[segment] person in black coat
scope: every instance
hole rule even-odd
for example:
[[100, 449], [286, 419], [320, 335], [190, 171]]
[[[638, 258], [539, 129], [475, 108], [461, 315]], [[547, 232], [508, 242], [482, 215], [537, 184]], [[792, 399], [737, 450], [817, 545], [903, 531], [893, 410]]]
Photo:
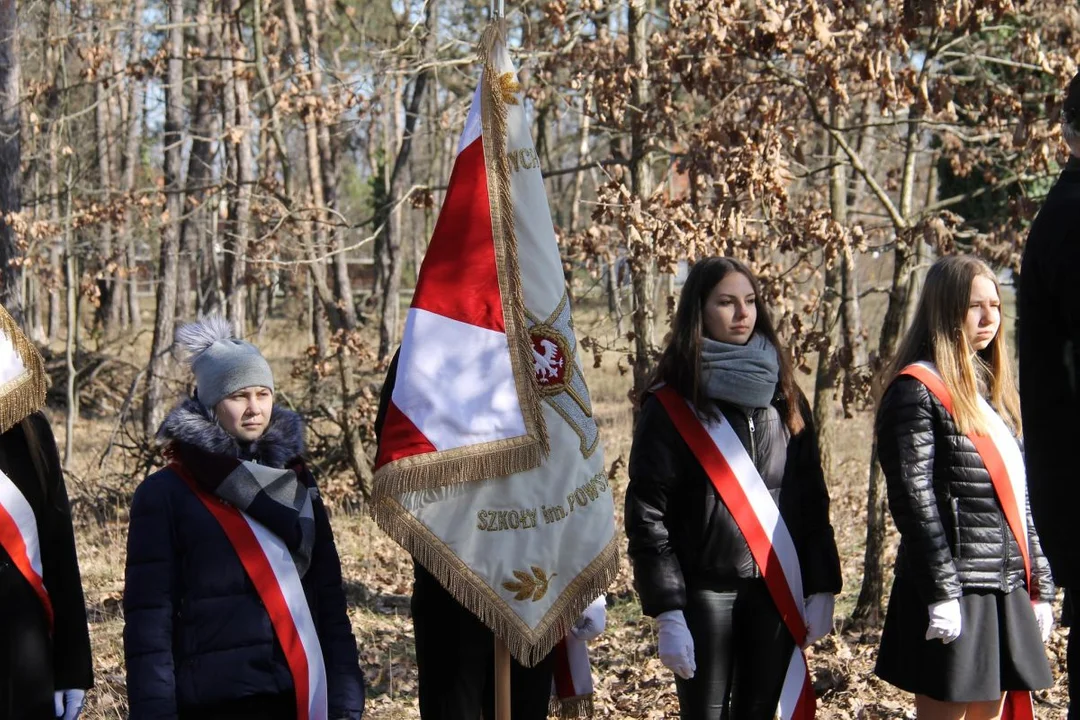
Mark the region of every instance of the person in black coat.
[[[625, 524], [636, 587], [645, 614], [658, 619], [660, 660], [675, 672], [682, 719], [733, 717], [744, 720], [773, 718], [795, 643], [771, 597], [742, 532], [662, 404], [647, 391], [635, 430], [629, 465], [630, 480], [625, 499]], [[726, 258], [709, 258], [693, 265], [682, 291], [671, 337], [658, 366], [654, 382], [670, 385], [698, 410], [729, 422], [754, 463], [794, 540], [800, 564], [809, 628], [808, 645], [831, 631], [834, 597], [843, 586], [838, 555], [829, 515], [829, 498], [809, 406], [794, 382], [791, 366], [779, 344], [755, 278], [743, 264]]]
[[[890, 509], [901, 538], [876, 670], [879, 677], [915, 695], [918, 718], [1000, 717], [1005, 692], [1047, 688], [1052, 681], [1043, 646], [1053, 624], [1050, 602], [1055, 591], [1026, 498], [1024, 464], [1017, 438], [1021, 429], [1019, 405], [1000, 321], [1000, 294], [995, 276], [983, 262], [971, 256], [952, 256], [939, 260], [930, 268], [914, 319], [886, 376], [891, 380], [881, 400], [876, 421], [877, 454], [885, 477]], [[1020, 539], [1013, 532], [989, 470], [971, 435], [992, 438], [1007, 471], [1004, 500], [1026, 518]], [[924, 381], [904, 373], [915, 363], [922, 363], [949, 393], [951, 412]], [[1029, 588], [1020, 543], [1026, 543], [1032, 580]]]
[[[475, 720], [480, 717], [490, 720], [495, 717], [495, 652], [494, 633], [475, 615], [454, 598], [424, 566], [414, 558], [414, 582], [410, 605], [415, 638], [420, 717], [424, 720]], [[526, 667], [511, 657], [510, 686], [511, 717], [515, 720], [546, 720], [551, 705], [555, 655], [554, 650], [532, 667]], [[571, 631], [582, 641], [592, 640], [602, 632], [606, 623], [605, 595], [601, 595], [577, 620]], [[390, 362], [380, 395], [380, 401], [374, 428], [381, 443], [384, 423], [397, 379], [399, 349]]]
[[[1074, 590], [1080, 590], [1080, 523], [1076, 522], [1080, 505], [1080, 485], [1075, 478], [1073, 449], [1080, 435], [1080, 383], [1077, 378], [1080, 367], [1080, 246], [1074, 230], [1080, 218], [1080, 74], [1071, 81], [1063, 106], [1062, 130], [1071, 155], [1032, 225], [1024, 251], [1018, 293], [1020, 402], [1025, 432], [1026, 459], [1033, 515], [1056, 583], [1066, 589], [1063, 624], [1071, 621]], [[1074, 674], [1071, 669], [1080, 667], [1080, 632], [1071, 629], [1068, 647], [1070, 720], [1080, 720], [1080, 670]]]
[[[252, 345], [233, 339], [227, 323], [216, 317], [182, 328], [176, 338], [190, 353], [197, 383], [196, 396], [184, 401], [170, 413], [157, 434], [173, 464], [150, 475], [137, 489], [131, 506], [124, 600], [124, 644], [131, 720], [172, 718], [290, 720], [297, 716], [294, 680], [269, 615], [228, 536], [187, 482], [250, 515], [283, 541], [295, 560], [326, 666], [329, 719], [359, 720], [364, 708], [364, 689], [355, 640], [347, 614], [340, 564], [326, 511], [304, 461], [303, 422], [297, 414], [274, 404], [273, 380], [269, 365]], [[237, 460], [256, 462], [273, 482], [231, 493], [243, 480]]]
[[[8, 545], [0, 544], [0, 710], [0, 718], [39, 720], [46, 718], [73, 720], [80, 715], [86, 691], [93, 685], [91, 645], [69, 504], [61, 464], [50, 423], [39, 410], [45, 403], [47, 380], [40, 354], [0, 306], [0, 407], [0, 471], [32, 512], [40, 553], [41, 580], [52, 610], [51, 627], [45, 604], [6, 549]], [[18, 512], [11, 507], [8, 515], [17, 516]]]

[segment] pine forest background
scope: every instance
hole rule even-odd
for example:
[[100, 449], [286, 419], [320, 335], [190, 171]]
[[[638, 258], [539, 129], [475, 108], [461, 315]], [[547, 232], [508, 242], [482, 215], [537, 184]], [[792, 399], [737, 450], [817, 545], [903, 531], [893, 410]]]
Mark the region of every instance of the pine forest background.
[[[0, 0], [0, 296], [43, 350], [52, 382], [49, 404], [76, 513], [98, 677], [86, 711], [89, 719], [125, 717], [121, 599], [127, 503], [134, 487], [159, 460], [152, 432], [189, 383], [169, 350], [175, 325], [209, 312], [224, 312], [242, 334], [265, 349], [279, 381], [278, 401], [306, 415], [311, 456], [334, 513], [353, 621], [369, 685], [369, 718], [415, 718], [416, 678], [408, 610], [412, 565], [364, 516], [374, 450], [372, 423], [379, 389], [438, 212], [477, 74], [473, 50], [490, 11], [483, 0]], [[507, 0], [511, 44], [521, 74], [618, 507], [634, 421], [631, 390], [641, 385], [664, 338], [687, 259], [722, 253], [745, 258], [762, 277], [782, 334], [796, 357], [821, 437], [846, 578], [837, 629], [811, 651], [822, 717], [911, 718], [907, 699], [871, 676], [896, 539], [873, 458], [871, 393], [874, 374], [891, 355], [911, 314], [925, 267], [943, 252], [977, 253], [1012, 287], [1028, 225], [1065, 159], [1059, 128], [1061, 94], [1080, 62], [1080, 6], [1038, 0]], [[599, 716], [621, 718], [677, 717], [673, 683], [655, 656], [655, 630], [639, 613], [626, 562], [609, 598], [610, 630], [593, 646]], [[1063, 633], [1049, 644], [1059, 684], [1038, 696], [1040, 717], [1063, 715]]]

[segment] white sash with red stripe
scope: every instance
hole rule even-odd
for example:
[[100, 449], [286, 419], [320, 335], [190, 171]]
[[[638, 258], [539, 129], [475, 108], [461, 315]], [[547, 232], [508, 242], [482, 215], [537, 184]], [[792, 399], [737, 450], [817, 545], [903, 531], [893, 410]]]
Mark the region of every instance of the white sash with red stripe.
[[782, 688], [776, 713], [783, 720], [807, 720], [815, 717], [816, 701], [802, 646], [807, 634], [804, 610], [801, 570], [794, 542], [769, 491], [737, 435], [727, 421], [715, 421], [698, 415], [691, 404], [669, 387], [663, 387], [656, 393], [678, 430], [705, 471], [745, 538], [779, 612], [795, 641], [795, 645]]
[[296, 566], [288, 549], [279, 538], [246, 514], [202, 490], [179, 464], [173, 464], [173, 468], [184, 480], [220, 524], [242, 563], [268, 613], [277, 638], [283, 650], [294, 681], [298, 720], [327, 720], [328, 712], [326, 671], [320, 643]]
[[[986, 400], [979, 396], [979, 407], [987, 421], [990, 432], [989, 437], [971, 431], [965, 435], [974, 445], [988, 472], [1007, 523], [1020, 549], [1024, 564], [1028, 593], [1032, 593], [1031, 572], [1026, 512], [1027, 504], [1026, 474], [1022, 455], [1015, 437], [1002, 419]], [[953, 415], [953, 404], [950, 392], [933, 363], [919, 362], [907, 366], [899, 373], [918, 379], [943, 406], [949, 414]], [[1006, 696], [1002, 720], [1033, 720], [1034, 715], [1031, 692], [1009, 691]]]
[[41, 602], [51, 631], [54, 621], [52, 603], [44, 584], [36, 517], [31, 507], [20, 490], [8, 476], [0, 470], [0, 544], [8, 554], [15, 566], [31, 586]]
[[552, 687], [552, 701], [549, 715], [563, 718], [578, 717], [588, 717], [592, 715], [592, 696], [594, 688], [587, 645], [585, 641], [579, 639], [571, 632], [553, 648], [554, 660]]

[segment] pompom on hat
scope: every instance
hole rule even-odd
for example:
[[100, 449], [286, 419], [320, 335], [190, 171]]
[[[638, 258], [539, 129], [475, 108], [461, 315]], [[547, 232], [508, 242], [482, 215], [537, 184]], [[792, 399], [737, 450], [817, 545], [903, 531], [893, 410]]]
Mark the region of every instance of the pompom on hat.
[[211, 410], [222, 400], [237, 391], [250, 387], [265, 387], [274, 390], [273, 373], [267, 361], [255, 346], [234, 336], [231, 325], [223, 316], [216, 315], [204, 317], [193, 323], [186, 324], [177, 329], [175, 336], [175, 348], [192, 370], [196, 380], [198, 400], [206, 407]]

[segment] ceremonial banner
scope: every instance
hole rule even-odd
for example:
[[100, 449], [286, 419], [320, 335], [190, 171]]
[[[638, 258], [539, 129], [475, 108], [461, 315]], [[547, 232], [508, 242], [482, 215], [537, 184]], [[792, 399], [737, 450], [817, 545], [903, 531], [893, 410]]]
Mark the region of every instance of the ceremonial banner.
[[521, 92], [499, 22], [486, 29], [480, 48], [483, 71], [466, 122], [444, 202], [422, 266], [399, 353], [396, 380], [382, 430], [371, 513], [386, 532], [419, 560], [454, 596], [503, 639], [519, 662], [531, 667], [565, 637], [577, 616], [613, 579], [617, 571], [613, 502], [587, 388], [584, 382], [558, 248]]

